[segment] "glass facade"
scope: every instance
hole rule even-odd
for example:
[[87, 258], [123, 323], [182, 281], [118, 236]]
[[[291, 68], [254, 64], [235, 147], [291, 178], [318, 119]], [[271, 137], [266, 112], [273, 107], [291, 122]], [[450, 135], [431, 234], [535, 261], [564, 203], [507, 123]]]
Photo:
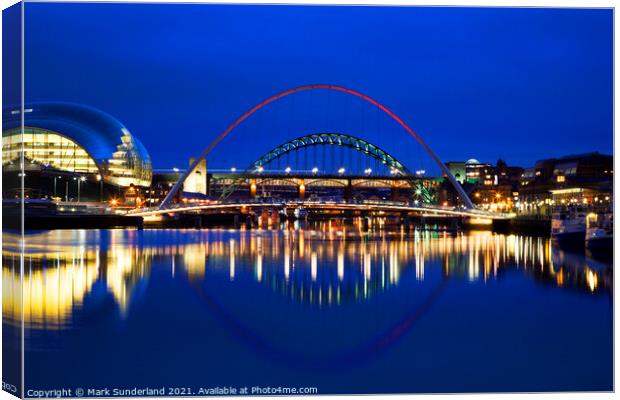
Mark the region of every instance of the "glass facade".
[[24, 162], [38, 164], [41, 168], [87, 174], [97, 174], [107, 183], [119, 186], [149, 186], [152, 178], [152, 167], [150, 157], [142, 143], [135, 137], [118, 121], [109, 115], [90, 107], [67, 103], [39, 103], [27, 105], [24, 109], [24, 135], [22, 136], [19, 123], [20, 115], [19, 109], [11, 108], [4, 110], [5, 129], [3, 133], [3, 166], [14, 163], [19, 163], [23, 147]]
[[121, 186], [128, 186], [132, 184], [139, 186], [149, 186], [152, 179], [152, 168], [150, 160], [143, 145], [123, 127], [123, 135], [120, 139], [122, 144], [117, 145], [117, 149], [113, 154], [112, 158], [108, 159], [107, 168], [107, 176], [110, 181]]
[[43, 166], [65, 171], [81, 173], [98, 173], [99, 169], [90, 155], [80, 146], [70, 139], [53, 132], [44, 129], [34, 128], [24, 128], [23, 140], [19, 128], [10, 130], [3, 134], [2, 143], [3, 165], [19, 162], [21, 152], [23, 147], [25, 162], [33, 162], [42, 164]]

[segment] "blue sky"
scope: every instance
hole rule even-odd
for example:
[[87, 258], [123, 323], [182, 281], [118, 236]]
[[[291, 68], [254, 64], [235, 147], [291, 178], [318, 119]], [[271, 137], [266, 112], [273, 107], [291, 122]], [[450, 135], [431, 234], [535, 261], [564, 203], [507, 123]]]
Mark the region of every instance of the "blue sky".
[[[531, 166], [537, 159], [589, 151], [612, 152], [613, 110], [612, 10], [602, 9], [553, 9], [279, 6], [26, 3], [26, 101], [66, 100], [95, 106], [117, 117], [147, 146], [156, 168], [183, 166], [239, 115], [261, 100], [288, 88], [315, 83], [342, 85], [360, 91], [384, 103], [418, 132], [444, 161], [476, 158], [494, 163], [500, 156], [511, 165]], [[318, 92], [293, 95], [260, 111], [217, 147], [209, 161], [212, 166], [246, 165], [271, 148], [293, 137], [320, 131], [336, 131], [359, 136], [377, 144], [414, 169], [432, 164], [413, 140], [386, 117], [356, 99], [334, 93]]]

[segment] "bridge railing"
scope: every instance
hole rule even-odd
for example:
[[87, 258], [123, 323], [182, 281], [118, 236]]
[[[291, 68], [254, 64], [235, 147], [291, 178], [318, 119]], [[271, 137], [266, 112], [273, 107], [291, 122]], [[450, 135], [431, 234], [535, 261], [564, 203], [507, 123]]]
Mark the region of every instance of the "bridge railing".
[[457, 207], [419, 203], [412, 201], [380, 200], [357, 200], [353, 199], [349, 200], [332, 198], [300, 199], [260, 198], [247, 200], [239, 199], [227, 201], [212, 201], [208, 203], [174, 203], [163, 209], [156, 207], [151, 207], [133, 210], [129, 211], [128, 214], [147, 214], [150, 212], [164, 213], [168, 211], [171, 212], [194, 209], [204, 209], [237, 205], [258, 206], [263, 205], [283, 207], [300, 207], [318, 205], [339, 205], [389, 207], [400, 207], [413, 210], [427, 210], [434, 213], [442, 211], [452, 213], [458, 213], [464, 215], [477, 216], [487, 218], [510, 218], [510, 214], [499, 214], [477, 209], [470, 209], [460, 206]]

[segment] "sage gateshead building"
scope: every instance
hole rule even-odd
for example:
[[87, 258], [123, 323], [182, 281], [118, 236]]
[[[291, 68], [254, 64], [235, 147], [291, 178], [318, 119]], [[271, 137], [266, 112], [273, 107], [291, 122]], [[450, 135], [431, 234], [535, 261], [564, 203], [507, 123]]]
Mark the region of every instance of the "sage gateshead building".
[[[95, 181], [110, 187], [124, 188], [132, 186], [147, 187], [151, 184], [152, 174], [152, 166], [150, 157], [145, 147], [124, 125], [112, 116], [94, 108], [70, 103], [34, 103], [25, 105], [23, 135], [21, 128], [21, 113], [19, 107], [3, 108], [3, 172], [14, 170], [24, 171], [27, 176], [32, 175], [40, 177], [51, 176], [57, 178], [70, 177], [83, 181]], [[19, 167], [22, 151], [24, 158], [24, 168]], [[54, 180], [54, 193], [58, 183]]]

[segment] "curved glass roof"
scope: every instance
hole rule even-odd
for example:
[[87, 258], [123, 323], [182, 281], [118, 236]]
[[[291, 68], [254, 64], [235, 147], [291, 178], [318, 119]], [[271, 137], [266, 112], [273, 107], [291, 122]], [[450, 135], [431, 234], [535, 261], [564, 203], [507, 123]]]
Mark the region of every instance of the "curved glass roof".
[[[33, 127], [46, 129], [60, 134], [72, 140], [85, 149], [104, 173], [104, 179], [112, 183], [124, 185], [134, 184], [144, 186], [149, 185], [152, 177], [152, 167], [150, 157], [145, 147], [120, 121], [108, 114], [92, 107], [73, 103], [55, 102], [26, 104], [24, 108], [25, 127]], [[9, 107], [3, 109], [4, 132], [20, 126], [20, 112], [19, 107]]]

